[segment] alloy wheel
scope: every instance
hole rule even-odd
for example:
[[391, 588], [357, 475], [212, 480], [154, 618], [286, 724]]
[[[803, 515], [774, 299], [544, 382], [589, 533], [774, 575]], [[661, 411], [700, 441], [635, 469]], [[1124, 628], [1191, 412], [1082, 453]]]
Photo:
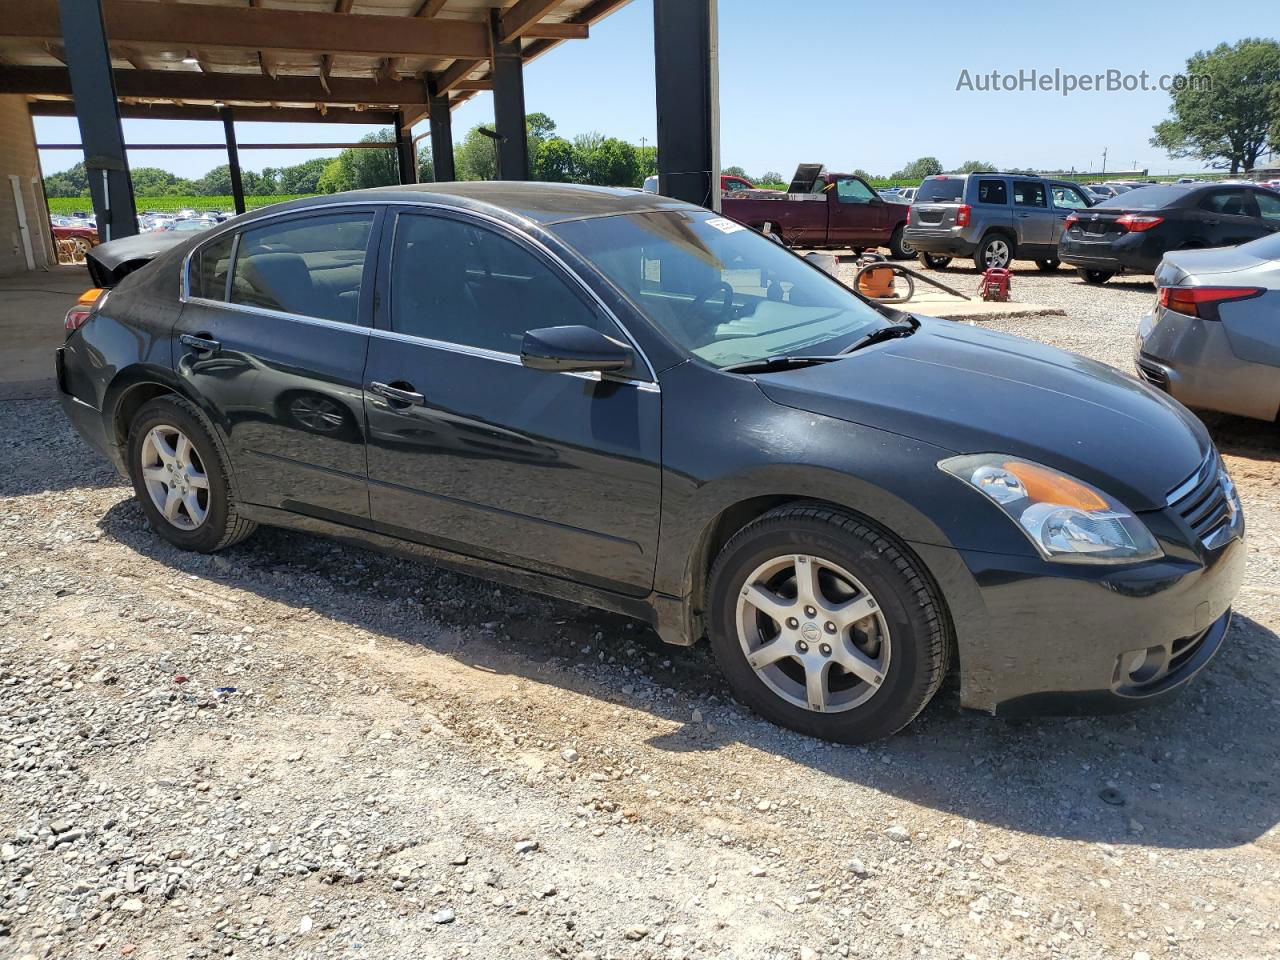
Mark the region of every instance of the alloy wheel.
[[1005, 268], [1010, 260], [1010, 249], [1007, 242], [1003, 240], [997, 239], [990, 242], [986, 249], [985, 261], [988, 268]]
[[880, 606], [867, 588], [845, 569], [823, 558], [805, 555], [781, 555], [758, 566], [746, 580], [738, 596], [736, 625], [742, 652], [760, 680], [775, 694], [795, 706], [821, 713], [848, 711], [866, 702], [880, 689], [889, 668], [891, 649], [890, 633]]
[[209, 507], [209, 480], [198, 452], [188, 437], [177, 428], [167, 424], [160, 424], [149, 430], [143, 440], [140, 451], [142, 479], [154, 505], [167, 522], [182, 530], [195, 530], [206, 520]]

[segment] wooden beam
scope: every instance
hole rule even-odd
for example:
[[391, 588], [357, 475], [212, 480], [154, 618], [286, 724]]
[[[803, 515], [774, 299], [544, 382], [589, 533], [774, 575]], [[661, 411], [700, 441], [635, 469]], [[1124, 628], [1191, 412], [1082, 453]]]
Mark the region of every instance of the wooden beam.
[[463, 80], [455, 84], [452, 88], [455, 92], [466, 91], [470, 92], [493, 91], [493, 81], [490, 77], [485, 79], [467, 80]]
[[406, 132], [411, 131], [416, 124], [429, 117], [429, 110], [427, 106], [423, 106], [403, 111], [403, 121], [404, 125], [402, 129]]
[[423, 0], [422, 4], [415, 13], [414, 16], [419, 18], [430, 19], [440, 12], [449, 0]]
[[522, 35], [525, 39], [547, 39], [560, 40], [589, 39], [589, 24], [568, 22], [558, 23], [546, 22], [533, 25], [526, 30]]
[[485, 64], [487, 60], [456, 60], [452, 65], [434, 78], [437, 95], [442, 95], [455, 88], [469, 77], [471, 73]]
[[[413, 80], [378, 82], [369, 79], [334, 77], [329, 79], [329, 91], [325, 91], [318, 77], [283, 76], [273, 80], [255, 74], [205, 73], [192, 70], [115, 70], [114, 75], [118, 97], [236, 101], [261, 101], [361, 103], [379, 105], [416, 105], [428, 102], [425, 85]], [[7, 67], [0, 67], [0, 92], [34, 95], [43, 94], [71, 95], [69, 70], [57, 67]]]
[[[318, 54], [328, 53], [367, 56], [437, 57], [478, 59], [488, 56], [488, 27], [482, 22], [316, 12], [260, 7], [238, 8], [188, 3], [160, 4], [143, 0], [101, 0], [109, 35], [120, 44], [143, 43], [169, 44], [179, 47], [219, 47], [244, 50]], [[0, 37], [59, 41], [62, 35], [57, 5], [47, 0], [6, 0], [4, 15], [0, 19]]]
[[519, 0], [500, 16], [498, 34], [501, 41], [513, 40], [520, 37], [559, 4], [560, 0]]
[[[323, 113], [315, 108], [283, 108], [235, 105], [236, 121], [251, 122], [313, 122], [350, 123], [389, 126], [396, 122], [395, 111], [379, 110], [360, 111], [353, 109], [327, 106]], [[170, 104], [120, 104], [121, 118], [136, 119], [201, 120], [220, 120], [221, 114], [217, 107], [205, 105], [180, 105]], [[36, 100], [29, 103], [29, 111], [34, 116], [75, 117], [75, 104], [71, 101]]]

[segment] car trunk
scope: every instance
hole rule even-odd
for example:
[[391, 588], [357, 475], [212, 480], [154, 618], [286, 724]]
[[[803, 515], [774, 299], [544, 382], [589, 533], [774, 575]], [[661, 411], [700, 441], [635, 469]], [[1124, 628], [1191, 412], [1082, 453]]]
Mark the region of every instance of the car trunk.
[[152, 234], [148, 233], [127, 237], [101, 244], [86, 252], [86, 265], [94, 286], [103, 289], [109, 289], [115, 286], [128, 275], [189, 238], [180, 234]]

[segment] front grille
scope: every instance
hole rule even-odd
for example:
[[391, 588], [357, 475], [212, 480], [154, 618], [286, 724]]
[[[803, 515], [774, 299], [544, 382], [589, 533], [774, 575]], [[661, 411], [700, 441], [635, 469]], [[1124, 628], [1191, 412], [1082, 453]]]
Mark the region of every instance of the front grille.
[[1207, 548], [1216, 547], [1223, 532], [1230, 529], [1234, 519], [1235, 507], [1223, 486], [1220, 474], [1217, 455], [1213, 452], [1196, 474], [1170, 493], [1168, 504], [1187, 524]]

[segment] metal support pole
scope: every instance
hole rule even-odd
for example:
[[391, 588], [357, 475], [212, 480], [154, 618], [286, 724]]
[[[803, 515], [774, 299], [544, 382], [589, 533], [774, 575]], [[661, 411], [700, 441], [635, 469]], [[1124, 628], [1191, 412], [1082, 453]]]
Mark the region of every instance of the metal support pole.
[[405, 124], [403, 111], [397, 111], [396, 116], [396, 124], [395, 135], [399, 177], [399, 183], [403, 185], [417, 183], [417, 167], [411, 132], [404, 129]]
[[234, 117], [232, 108], [224, 106], [220, 109], [220, 113], [224, 128], [224, 132], [234, 207], [236, 214], [243, 214], [246, 210], [241, 169], [239, 160], [238, 147], [234, 126]]
[[494, 56], [493, 65], [495, 129], [502, 139], [498, 140], [498, 178], [505, 180], [529, 180], [529, 168], [523, 75], [520, 40], [500, 41], [499, 11], [495, 10], [490, 13]]
[[717, 34], [716, 0], [653, 0], [656, 84], [658, 193], [718, 210], [720, 206]]
[[59, 11], [66, 57], [88, 179], [100, 237], [104, 241], [137, 234], [138, 230], [134, 200], [112, 71], [110, 54], [100, 0], [59, 0]]
[[453, 182], [456, 178], [454, 156], [454, 145], [452, 140], [450, 102], [447, 95], [439, 96], [435, 92], [433, 83], [429, 87], [429, 113], [430, 135], [434, 176], [435, 182]]

